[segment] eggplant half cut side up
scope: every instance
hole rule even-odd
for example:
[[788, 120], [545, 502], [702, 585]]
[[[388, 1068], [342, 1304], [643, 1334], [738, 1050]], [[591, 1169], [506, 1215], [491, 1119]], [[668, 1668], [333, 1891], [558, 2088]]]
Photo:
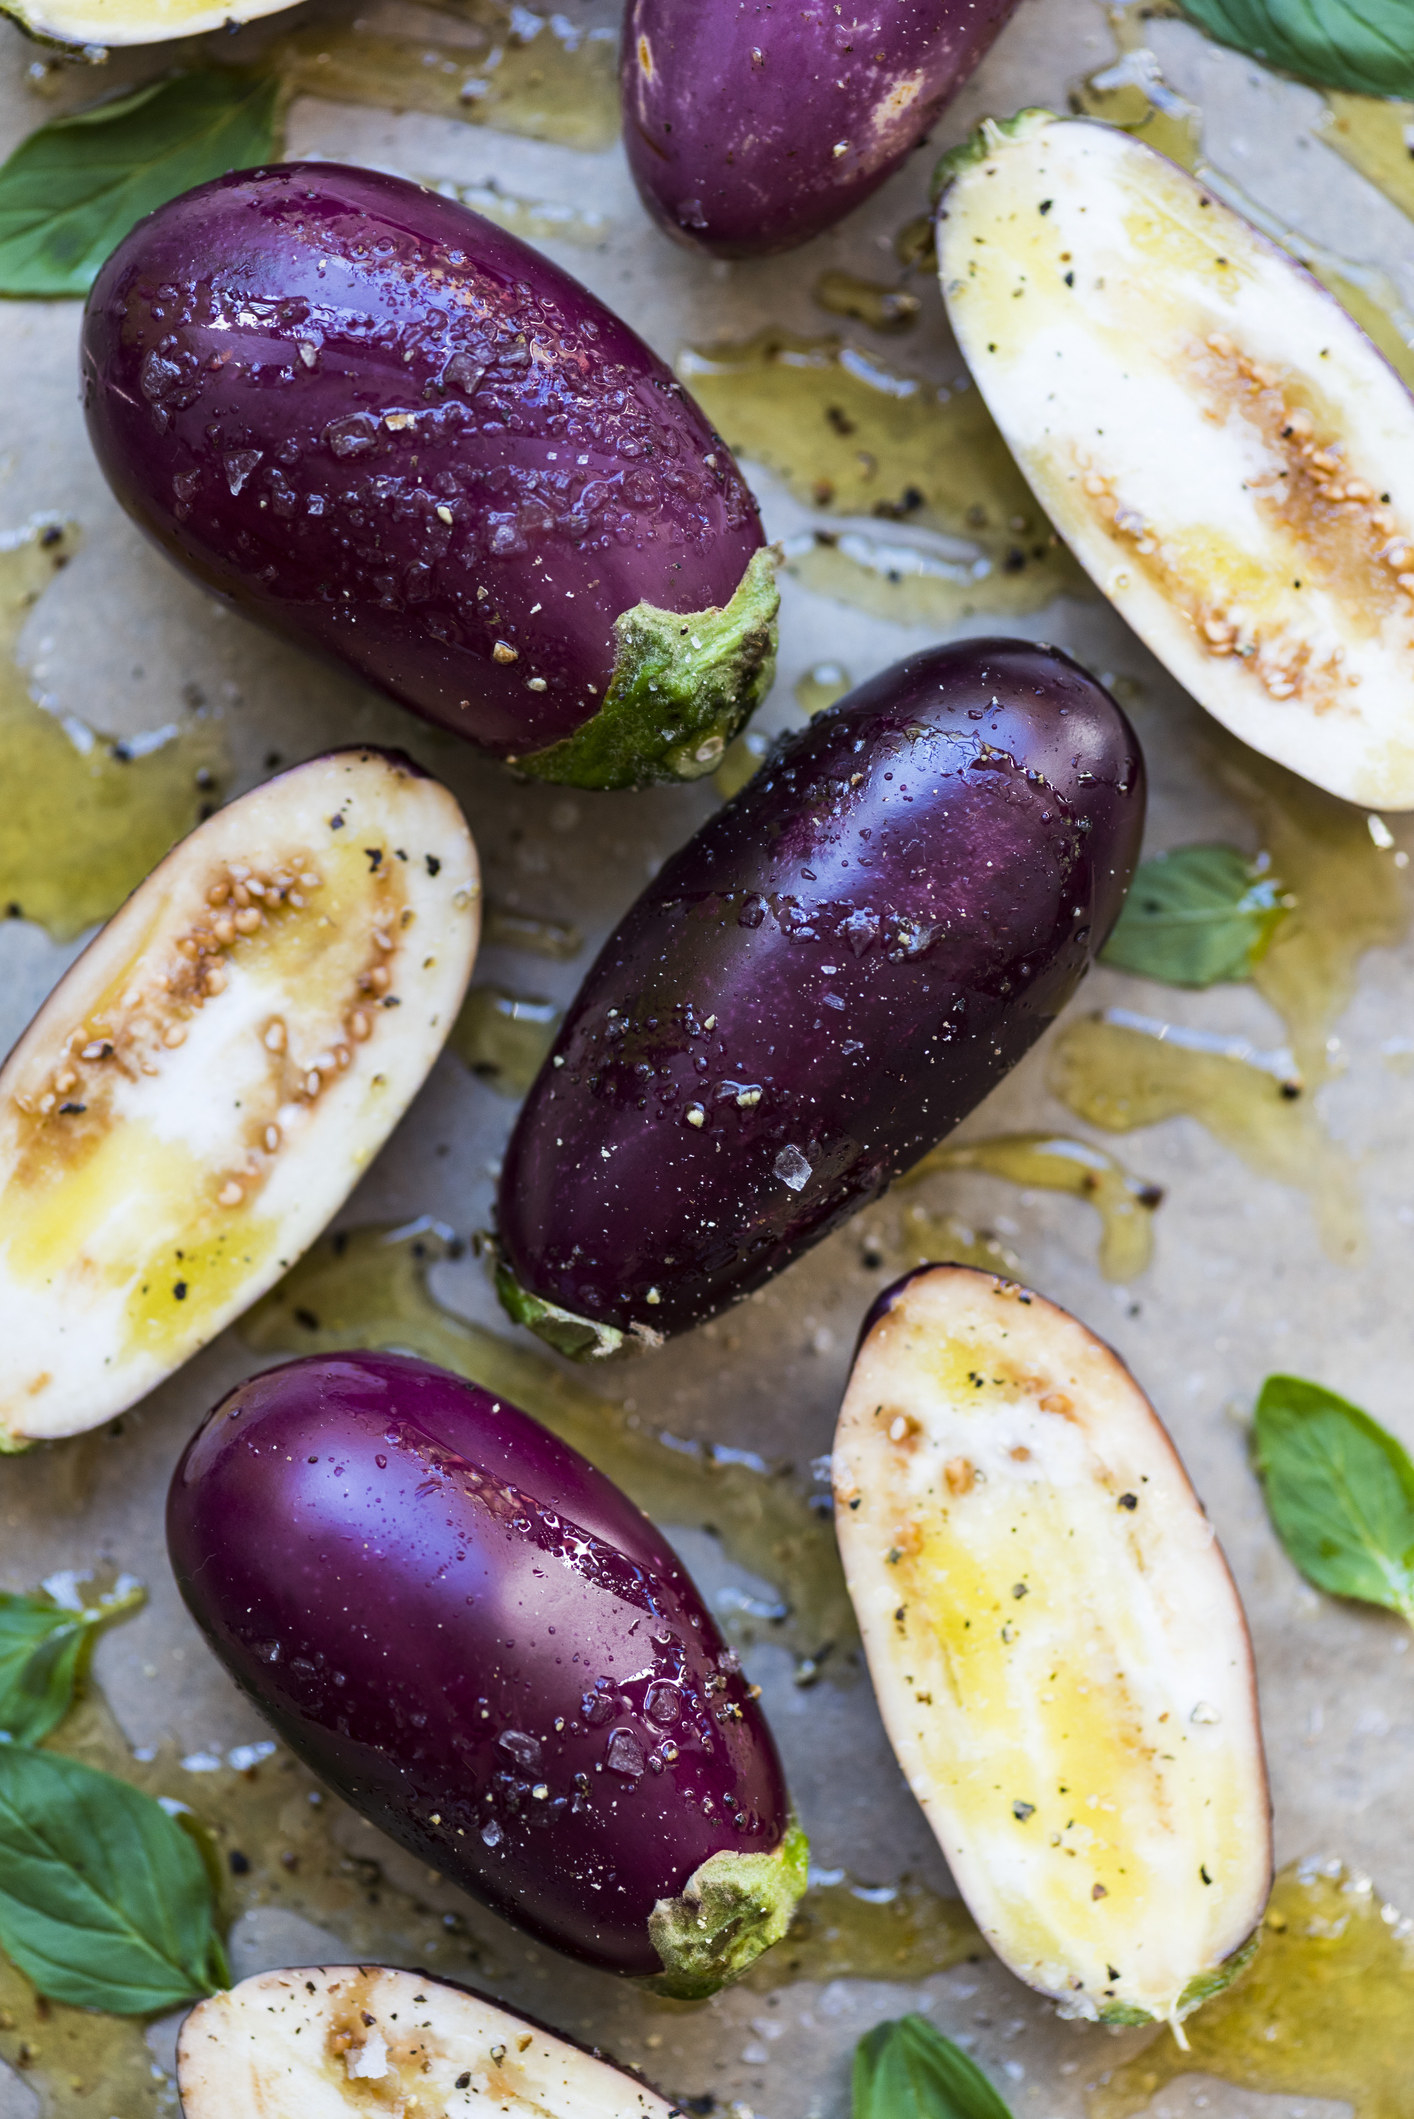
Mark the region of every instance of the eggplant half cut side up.
[[216, 1408], [177, 1466], [167, 1506], [168, 1551], [182, 1595], [217, 1656], [295, 1752], [342, 1797], [416, 1857], [542, 1941], [605, 1971], [647, 1980], [674, 1998], [700, 1999], [736, 1977], [785, 1933], [806, 1884], [807, 1841], [791, 1814], [781, 1764], [758, 1700], [675, 1553], [641, 1511], [593, 1465], [509, 1403], [429, 1363], [401, 1355], [346, 1352], [296, 1361], [249, 1379]]
[[1137, 857], [1146, 787], [1138, 742], [1113, 698], [1066, 654], [1028, 642], [977, 638], [919, 652], [871, 679], [784, 744], [659, 872], [602, 948], [523, 1107], [506, 1153], [498, 1203], [499, 1289], [507, 1311], [568, 1354], [594, 1357], [702, 1323], [767, 1280], [875, 1196], [954, 1127], [1018, 1061], [1067, 1002], [1116, 919]]
[[1124, 2024], [1180, 2020], [1234, 1978], [1253, 1954], [1271, 1881], [1270, 1811], [1250, 1640], [1237, 1592], [1208, 1520], [1154, 1410], [1119, 1357], [1072, 1316], [1038, 1295], [970, 1267], [924, 1266], [883, 1295], [867, 1319], [835, 1433], [833, 1475], [839, 1544], [884, 1722], [898, 1759], [988, 1943], [1017, 1975], [1075, 2017]]
[[731, 453], [661, 360], [599, 299], [520, 239], [453, 201], [393, 175], [334, 164], [291, 163], [233, 174], [180, 196], [141, 221], [102, 267], [87, 305], [82, 336], [84, 402], [93, 449], [121, 505], [179, 566], [263, 624], [343, 663], [405, 705], [540, 779], [600, 790], [695, 778], [709, 771], [771, 685], [776, 639], [776, 558]]
[[1050, 518], [1096, 583], [1181, 685], [1238, 738], [1334, 795], [1371, 808], [1414, 809], [1414, 397], [1349, 315], [1300, 265], [1183, 170], [1140, 140], [1094, 121], [1027, 111], [1005, 124], [990, 122], [941, 164], [937, 237], [940, 278], [952, 328], [996, 422]]
[[378, 2110], [437, 2113], [443, 2119], [466, 2119], [489, 2110], [510, 2119], [682, 2119], [680, 2109], [614, 2065], [477, 1994], [419, 1972], [368, 1965], [318, 1965], [269, 1971], [199, 2002], [183, 2023], [177, 2048], [177, 2085], [185, 2119], [331, 2119]]
[[459, 1013], [481, 926], [477, 854], [461, 810], [449, 791], [400, 754], [363, 748], [320, 756], [269, 781], [200, 824], [142, 883], [61, 980], [0, 1070], [0, 1451], [93, 1429], [146, 1394], [263, 1294], [332, 1219], [422, 1085]]

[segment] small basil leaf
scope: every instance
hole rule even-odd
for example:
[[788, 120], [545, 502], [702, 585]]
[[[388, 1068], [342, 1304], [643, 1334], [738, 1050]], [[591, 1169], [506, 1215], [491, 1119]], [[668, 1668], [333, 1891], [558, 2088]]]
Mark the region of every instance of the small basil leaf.
[[1100, 955], [1103, 963], [1174, 985], [1203, 988], [1218, 982], [1246, 980], [1286, 912], [1281, 902], [1281, 886], [1233, 848], [1220, 845], [1192, 845], [1141, 863], [1115, 928]]
[[155, 2013], [216, 1990], [228, 1977], [224, 1953], [214, 1928], [212, 1883], [195, 1842], [158, 1802], [129, 1784], [61, 1755], [14, 1744], [0, 1744], [0, 1945], [41, 1994], [55, 2001], [127, 2016]]
[[183, 191], [235, 169], [270, 161], [276, 154], [277, 81], [215, 68], [172, 77], [90, 110], [53, 120], [22, 141], [0, 169], [0, 294], [11, 296], [84, 296], [105, 259], [139, 219]]
[[1012, 2119], [1009, 2109], [975, 2063], [920, 2016], [914, 2014], [878, 2025], [858, 2043], [853, 2066], [853, 2119]]
[[83, 1608], [68, 1607], [44, 1592], [31, 1596], [0, 1592], [0, 1734], [20, 1743], [37, 1744], [66, 1715], [85, 1672], [100, 1627], [139, 1609], [147, 1594], [141, 1586], [124, 1577], [110, 1594]]
[[1273, 1523], [1289, 1558], [1314, 1585], [1328, 1593], [1383, 1605], [1414, 1623], [1414, 1463], [1398, 1441], [1363, 1411], [1318, 1385], [1292, 1376], [1268, 1376], [1258, 1400], [1255, 1418], [1256, 1463]]
[[1414, 7], [1409, 0], [1183, 0], [1184, 11], [1211, 37], [1315, 84], [1383, 97], [1414, 97]]

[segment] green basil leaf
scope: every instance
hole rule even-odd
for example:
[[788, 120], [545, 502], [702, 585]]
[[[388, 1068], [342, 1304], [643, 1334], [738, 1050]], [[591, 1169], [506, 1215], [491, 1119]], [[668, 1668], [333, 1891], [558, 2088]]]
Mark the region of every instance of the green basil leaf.
[[121, 1578], [112, 1592], [88, 1607], [67, 1606], [44, 1591], [32, 1596], [0, 1592], [0, 1735], [19, 1743], [36, 1744], [60, 1722], [73, 1702], [101, 1626], [136, 1611], [145, 1602], [146, 1590], [129, 1578]]
[[1268, 1376], [1257, 1403], [1255, 1422], [1256, 1463], [1274, 1526], [1289, 1557], [1311, 1583], [1328, 1593], [1383, 1605], [1414, 1623], [1414, 1464], [1400, 1442], [1360, 1409], [1318, 1385], [1292, 1376]]
[[213, 1887], [196, 1842], [160, 1803], [127, 1783], [56, 1753], [5, 1743], [0, 1746], [0, 1945], [41, 1994], [56, 2001], [127, 2016], [155, 2013], [216, 1990], [228, 1981], [228, 1967], [214, 1925]]
[[1263, 874], [1242, 854], [1224, 845], [1193, 845], [1150, 859], [1139, 867], [1115, 928], [1100, 955], [1104, 963], [1173, 985], [1202, 988], [1219, 982], [1245, 980], [1286, 913], [1277, 879]]
[[1183, 0], [1184, 11], [1211, 37], [1318, 85], [1383, 97], [1414, 97], [1414, 0]]
[[0, 168], [0, 294], [11, 296], [85, 296], [102, 263], [138, 220], [179, 193], [231, 170], [267, 162], [276, 156], [278, 81], [215, 68], [171, 77], [89, 110], [53, 120], [25, 139]]
[[974, 2063], [918, 2014], [876, 2025], [857, 2045], [853, 2071], [853, 2119], [1012, 2119], [1008, 2107]]

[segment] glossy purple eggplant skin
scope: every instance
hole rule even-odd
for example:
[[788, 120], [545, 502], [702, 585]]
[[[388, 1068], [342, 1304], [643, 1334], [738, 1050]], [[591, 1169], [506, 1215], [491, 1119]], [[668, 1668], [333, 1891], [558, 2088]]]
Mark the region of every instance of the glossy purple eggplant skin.
[[1031, 643], [979, 638], [925, 650], [874, 677], [790, 739], [657, 875], [600, 952], [525, 1103], [504, 1160], [499, 1199], [503, 1302], [567, 1351], [598, 1352], [525, 1296], [615, 1331], [682, 1332], [759, 1286], [858, 1209], [953, 1128], [1019, 1060], [1069, 999], [1117, 917], [1137, 857], [1146, 800], [1142, 752], [1123, 714], [1103, 688], [1066, 655]]
[[801, 7], [772, 6], [765, 0], [631, 0], [620, 47], [624, 134], [630, 165], [644, 202], [669, 235], [721, 257], [749, 257], [791, 249], [826, 229], [869, 197], [923, 138], [1003, 26], [1017, 0], [863, 0], [842, 10], [823, 0]]
[[298, 1360], [250, 1378], [217, 1407], [178, 1463], [167, 1506], [168, 1549], [182, 1594], [217, 1655], [294, 1751], [346, 1799], [413, 1854], [543, 1941], [602, 1968], [631, 1975], [662, 1972], [646, 1928], [652, 1908], [718, 1851], [765, 1852], [781, 1844], [789, 1809], [779, 1759], [761, 1712], [680, 1561], [646, 1517], [588, 1461], [508, 1403], [420, 1359], [360, 1351]]
[[615, 666], [614, 618], [643, 601], [675, 613], [728, 604], [763, 537], [754, 503], [727, 451], [660, 359], [600, 301], [528, 245], [457, 203], [390, 175], [340, 165], [295, 163], [228, 176], [182, 195], [140, 222], [101, 269], [83, 328], [83, 387], [90, 438], [122, 505], [174, 561], [267, 626], [334, 656], [413, 710], [500, 755], [519, 756], [563, 740], [598, 712]]

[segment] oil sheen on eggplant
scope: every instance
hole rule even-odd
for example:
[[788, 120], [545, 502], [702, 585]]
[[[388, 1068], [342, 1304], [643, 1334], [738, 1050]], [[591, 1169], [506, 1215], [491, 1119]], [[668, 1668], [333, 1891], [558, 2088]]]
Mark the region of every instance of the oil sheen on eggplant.
[[613, 1353], [629, 1335], [673, 1334], [703, 1321], [764, 1282], [874, 1196], [954, 1127], [1021, 1057], [1069, 998], [1115, 920], [1135, 862], [1144, 813], [1144, 765], [1134, 733], [1110, 696], [1066, 655], [1031, 643], [981, 639], [924, 650], [870, 680], [787, 742], [657, 875], [603, 947], [524, 1106], [505, 1158], [499, 1198], [500, 1290], [508, 1310], [568, 1353]]
[[405, 705], [542, 777], [607, 788], [707, 772], [769, 684], [777, 591], [755, 506], [726, 448], [662, 362], [598, 299], [526, 244], [458, 203], [388, 174], [330, 164], [291, 164], [232, 175], [182, 195], [140, 223], [103, 266], [87, 308], [82, 341], [89, 435], [121, 504], [173, 560], [266, 625], [340, 659]]
[[295, 1751], [349, 1802], [414, 1855], [543, 1941], [610, 1972], [657, 1978], [663, 1990], [689, 1999], [715, 1990], [784, 1933], [806, 1881], [804, 1836], [791, 1819], [779, 1758], [753, 1692], [676, 1556], [642, 1512], [587, 1460], [502, 1398], [408, 1355], [350, 1352], [298, 1360], [250, 1379], [218, 1405], [179, 1463], [168, 1498], [168, 1545], [179, 1588], [218, 1656]]

